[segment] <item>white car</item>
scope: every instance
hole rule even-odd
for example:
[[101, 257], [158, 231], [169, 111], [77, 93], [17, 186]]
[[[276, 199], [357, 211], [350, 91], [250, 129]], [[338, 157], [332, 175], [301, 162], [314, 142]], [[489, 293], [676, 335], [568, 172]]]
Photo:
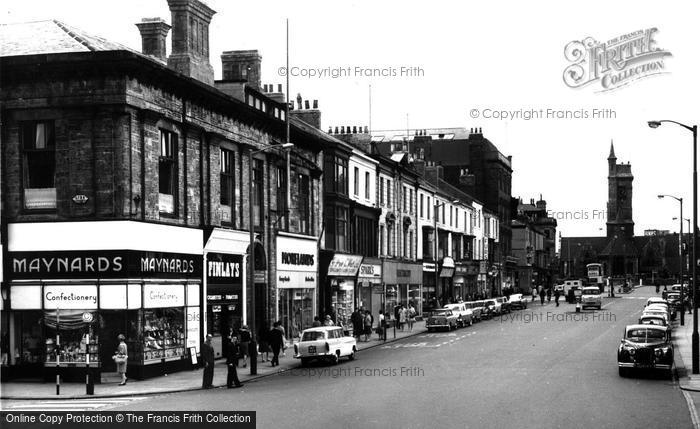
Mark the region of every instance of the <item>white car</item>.
[[492, 317], [495, 315], [501, 315], [502, 311], [502, 306], [500, 301], [494, 298], [490, 298], [492, 299], [487, 299], [484, 301], [485, 305], [485, 307], [489, 309], [489, 313], [490, 312]]
[[306, 366], [311, 360], [327, 360], [336, 365], [342, 357], [346, 357], [350, 360], [353, 360], [357, 351], [357, 345], [354, 337], [346, 336], [344, 334], [343, 328], [338, 326], [324, 326], [307, 329], [303, 331], [300, 342], [294, 345], [295, 358], [300, 359], [302, 366]]
[[596, 307], [599, 311], [602, 306], [602, 299], [599, 287], [585, 287], [582, 289], [581, 302], [581, 308], [592, 307]]
[[443, 307], [451, 310], [453, 314], [457, 315], [457, 323], [459, 327], [471, 326], [473, 323], [473, 313], [471, 309], [467, 307], [464, 303], [460, 303], [456, 304], [448, 304]]

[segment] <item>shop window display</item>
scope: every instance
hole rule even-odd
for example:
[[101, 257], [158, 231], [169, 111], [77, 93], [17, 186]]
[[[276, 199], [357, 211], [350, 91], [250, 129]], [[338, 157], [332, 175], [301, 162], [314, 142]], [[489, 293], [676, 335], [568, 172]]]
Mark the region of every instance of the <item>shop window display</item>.
[[43, 326], [42, 312], [38, 311], [21, 311], [14, 314], [15, 321], [13, 360], [10, 364], [17, 364], [21, 365], [30, 364], [41, 364], [44, 352], [42, 340], [43, 336], [42, 332]]
[[354, 303], [353, 290], [340, 290], [332, 295], [332, 304], [336, 311], [336, 323], [348, 329], [352, 327], [351, 316], [354, 310]]
[[[99, 334], [97, 334], [99, 327], [99, 316], [93, 312], [85, 312], [81, 310], [62, 310], [57, 314], [57, 310], [48, 310], [44, 312], [45, 336], [45, 366], [51, 366], [55, 365], [66, 366], [86, 364], [99, 364]], [[57, 344], [57, 333], [60, 338]]]
[[143, 310], [143, 327], [141, 341], [142, 346], [143, 360], [145, 364], [154, 362], [158, 362], [162, 359], [183, 357], [185, 354], [185, 344], [184, 313], [182, 308], [169, 308], [163, 309]]

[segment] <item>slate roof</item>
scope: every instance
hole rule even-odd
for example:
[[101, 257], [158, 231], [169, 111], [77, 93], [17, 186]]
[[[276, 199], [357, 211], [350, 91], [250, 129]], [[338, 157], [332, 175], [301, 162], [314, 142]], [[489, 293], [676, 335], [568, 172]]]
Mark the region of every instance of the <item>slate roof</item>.
[[88, 33], [57, 20], [38, 21], [9, 24], [0, 24], [0, 56], [9, 56], [32, 55], [78, 52], [126, 50], [141, 55], [141, 53], [125, 46]]

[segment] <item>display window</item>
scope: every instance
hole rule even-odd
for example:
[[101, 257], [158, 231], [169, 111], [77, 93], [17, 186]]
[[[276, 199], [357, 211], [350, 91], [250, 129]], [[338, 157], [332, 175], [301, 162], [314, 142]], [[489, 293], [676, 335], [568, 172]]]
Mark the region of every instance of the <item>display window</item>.
[[98, 333], [100, 325], [100, 318], [97, 312], [78, 310], [45, 310], [44, 314], [45, 336], [45, 366], [66, 365], [99, 364], [99, 344], [100, 338]]
[[302, 289], [279, 289], [280, 296], [279, 303], [279, 316], [288, 338], [297, 338], [303, 330], [311, 327], [313, 323], [314, 311], [314, 305], [313, 300], [315, 289], [308, 288]]
[[353, 290], [340, 290], [332, 295], [332, 304], [336, 311], [336, 324], [345, 327], [346, 329], [352, 326], [351, 320], [351, 316], [354, 310], [354, 294]]
[[10, 363], [16, 365], [39, 364], [43, 361], [42, 357], [44, 353], [43, 346], [43, 315], [41, 311], [19, 311], [14, 313], [14, 327], [13, 358]]
[[180, 358], [185, 356], [185, 348], [184, 308], [164, 308], [160, 309], [141, 310], [143, 316], [139, 318], [141, 324], [140, 328], [140, 347], [135, 351], [143, 356], [143, 363], [146, 364], [158, 362], [162, 359], [175, 358]]

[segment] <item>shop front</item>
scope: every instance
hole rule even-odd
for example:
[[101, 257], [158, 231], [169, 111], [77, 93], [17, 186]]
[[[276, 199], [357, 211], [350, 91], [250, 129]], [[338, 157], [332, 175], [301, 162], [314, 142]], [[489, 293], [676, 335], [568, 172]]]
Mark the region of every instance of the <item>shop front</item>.
[[424, 262], [422, 265], [423, 276], [422, 299], [424, 312], [428, 312], [438, 307], [437, 293], [436, 288], [436, 265], [433, 261], [428, 263]]
[[488, 261], [479, 261], [479, 272], [477, 276], [477, 292], [482, 299], [490, 297], [490, 289], [488, 286], [488, 275], [487, 275], [489, 267]]
[[245, 264], [250, 238], [247, 232], [217, 228], [207, 231], [207, 238], [204, 250], [204, 261], [205, 270], [204, 283], [206, 299], [206, 333], [213, 336], [212, 343], [215, 353], [215, 358], [223, 358], [227, 349], [230, 335], [233, 330], [237, 332], [243, 324], [247, 323], [245, 316], [245, 288], [248, 270]]
[[316, 238], [280, 232], [276, 240], [276, 282], [278, 301], [278, 315], [286, 334], [290, 338], [298, 337], [303, 330], [312, 327], [317, 298], [318, 259], [318, 250]]
[[[57, 372], [67, 379], [83, 380], [88, 367], [96, 374], [116, 371], [112, 357], [117, 347], [119, 334], [125, 335], [128, 352], [128, 377], [144, 378], [191, 368], [191, 355], [199, 351], [202, 330], [200, 316], [202, 265], [201, 230], [128, 222], [70, 222], [51, 224], [9, 224], [8, 269], [9, 294], [8, 339], [10, 354], [8, 358], [8, 374], [12, 377], [43, 377], [52, 380]], [[161, 243], [167, 243], [171, 246], [157, 250]]]
[[386, 295], [384, 309], [385, 313], [392, 317], [395, 317], [395, 308], [400, 305], [408, 306], [410, 303], [416, 310], [417, 314], [422, 314], [424, 305], [422, 292], [423, 270], [422, 264], [384, 260], [382, 267], [383, 280], [385, 284]]
[[359, 268], [357, 281], [359, 292], [359, 300], [358, 305], [371, 311], [376, 318], [382, 306], [384, 293], [382, 283], [382, 269], [381, 260], [376, 258], [365, 258]]
[[326, 277], [329, 288], [331, 311], [335, 311], [336, 318], [335, 321], [337, 325], [345, 327], [346, 330], [352, 330], [351, 316], [357, 306], [359, 299], [356, 295], [360, 296], [356, 291], [357, 276], [363, 257], [358, 255], [335, 253], [330, 261], [326, 270]]
[[457, 297], [454, 293], [453, 286], [453, 278], [455, 271], [455, 265], [454, 261], [451, 257], [447, 256], [442, 259], [439, 267], [438, 286], [439, 292], [442, 298], [441, 302], [443, 305], [451, 302], [455, 302]]
[[455, 263], [455, 274], [453, 278], [454, 291], [455, 295], [465, 301], [472, 301], [476, 295], [476, 279], [479, 269], [478, 263], [471, 261], [463, 261], [465, 262]]

